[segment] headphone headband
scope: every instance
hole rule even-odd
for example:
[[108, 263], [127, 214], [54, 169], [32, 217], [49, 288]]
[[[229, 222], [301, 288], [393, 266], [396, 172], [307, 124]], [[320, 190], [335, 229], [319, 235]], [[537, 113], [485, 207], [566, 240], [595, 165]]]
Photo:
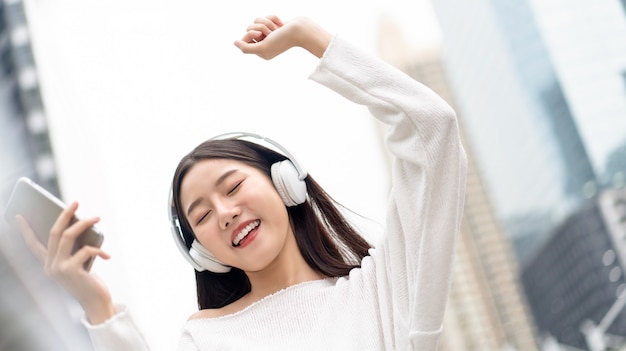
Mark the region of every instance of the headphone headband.
[[231, 132], [227, 133], [221, 134], [209, 139], [212, 140], [242, 140], [246, 138], [252, 138], [269, 143], [289, 159], [296, 169], [298, 173], [298, 180], [304, 180], [308, 174], [306, 170], [297, 162], [295, 157], [286, 149], [281, 145], [273, 140], [269, 138], [259, 134], [246, 132]]

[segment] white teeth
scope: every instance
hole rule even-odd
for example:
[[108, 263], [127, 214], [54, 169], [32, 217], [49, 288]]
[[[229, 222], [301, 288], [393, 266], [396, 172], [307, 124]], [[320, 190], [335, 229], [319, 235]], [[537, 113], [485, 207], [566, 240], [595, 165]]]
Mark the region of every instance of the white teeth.
[[233, 241], [233, 246], [238, 246], [243, 239], [250, 233], [250, 231], [257, 227], [260, 223], [260, 222], [261, 221], [257, 220], [248, 225], [237, 235]]

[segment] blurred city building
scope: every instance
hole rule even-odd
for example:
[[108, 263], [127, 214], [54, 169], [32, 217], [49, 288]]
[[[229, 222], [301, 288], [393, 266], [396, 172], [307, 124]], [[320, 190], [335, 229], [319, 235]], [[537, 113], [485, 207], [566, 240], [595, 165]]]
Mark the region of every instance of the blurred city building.
[[15, 182], [20, 176], [28, 176], [56, 195], [60, 193], [58, 186], [56, 171], [47, 126], [31, 45], [29, 31], [23, 7], [21, 1], [5, 1], [0, 3], [0, 127], [1, 139], [0, 163], [3, 169], [0, 173], [0, 202], [4, 207]]
[[[466, 201], [454, 268], [450, 298], [445, 320], [444, 331], [440, 345], [440, 350], [458, 351], [469, 350], [538, 350], [534, 333], [534, 325], [518, 280], [519, 275], [517, 263], [509, 239], [505, 234], [493, 211], [491, 203], [474, 160], [472, 150], [465, 140], [463, 132], [463, 116], [459, 115], [462, 137], [468, 156], [468, 172]], [[379, 51], [383, 58], [434, 90], [455, 108], [456, 103], [449, 88], [438, 47], [411, 50], [403, 39], [401, 34], [391, 19], [383, 17], [380, 22]]]
[[626, 14], [623, 1], [615, 0], [590, 1], [580, 0], [563, 1], [559, 0], [529, 0], [544, 42], [584, 144], [601, 185], [606, 185], [612, 181], [606, 171], [608, 157], [626, 143], [626, 55], [626, 41], [620, 39], [626, 35]]
[[[16, 180], [21, 176], [28, 176], [57, 195], [59, 191], [51, 147], [31, 48], [29, 32], [23, 6], [20, 1], [0, 1], [0, 141], [2, 145], [0, 149], [0, 213], [4, 214], [4, 209]], [[42, 267], [27, 250], [18, 233], [7, 225], [3, 216], [0, 220], [0, 305], [0, 350], [22, 351], [43, 350], [60, 351], [77, 350], [91, 350], [91, 345], [85, 330], [80, 323], [77, 315], [72, 315], [72, 311], [77, 311], [76, 303], [44, 275]]]
[[[626, 189], [620, 190], [604, 190], [599, 196], [589, 200], [555, 229], [552, 235], [523, 272], [522, 279], [539, 328], [555, 337], [562, 343], [586, 349], [588, 345], [582, 330], [587, 320], [598, 326], [621, 295], [626, 292], [626, 279], [624, 275], [626, 267]], [[626, 313], [616, 309], [616, 314], [602, 326], [602, 332], [607, 340], [607, 346], [615, 348], [625, 344], [626, 328]]]
[[528, 1], [498, 0], [482, 0], [466, 4], [445, 0], [434, 0], [434, 4], [443, 34], [443, 59], [465, 120], [469, 143], [473, 145], [479, 165], [484, 172], [496, 206], [496, 211], [513, 239], [518, 257], [522, 264], [545, 239], [551, 229], [582, 201], [594, 193], [597, 182], [594, 170], [580, 135], [568, 100], [565, 95]]
[[[609, 0], [595, 2], [546, 0], [479, 0], [468, 3], [446, 0], [432, 0], [443, 34], [443, 62], [467, 132], [467, 138], [493, 200], [495, 212], [511, 238], [524, 276], [523, 282], [541, 337], [582, 348], [579, 323], [589, 320], [596, 322], [617, 301], [616, 290], [619, 284], [606, 286], [599, 267], [582, 269], [581, 260], [594, 258], [592, 247], [603, 253], [610, 249], [616, 252], [616, 242], [608, 242], [597, 216], [589, 206], [626, 183], [626, 42], [621, 39], [626, 31], [624, 2]], [[600, 293], [577, 295], [576, 303], [557, 295], [568, 293], [569, 300], [573, 289], [581, 293], [590, 280], [589, 274], [597, 274], [593, 289], [606, 292], [601, 303]], [[586, 241], [586, 254], [581, 254], [581, 245], [565, 245], [575, 234]], [[559, 304], [570, 302], [567, 318], [558, 318], [549, 308], [567, 308]], [[622, 316], [616, 316], [610, 334], [626, 335], [619, 327]], [[559, 290], [567, 271], [570, 291]], [[579, 270], [567, 266], [563, 262], [577, 263]]]
[[609, 155], [607, 159], [606, 166], [606, 171], [605, 173], [607, 181], [607, 187], [612, 188], [621, 188], [626, 186], [626, 142]]

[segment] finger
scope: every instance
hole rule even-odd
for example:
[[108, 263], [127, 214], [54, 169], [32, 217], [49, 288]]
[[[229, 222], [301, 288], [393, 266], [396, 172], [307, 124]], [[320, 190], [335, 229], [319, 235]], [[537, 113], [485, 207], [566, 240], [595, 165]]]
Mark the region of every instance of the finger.
[[259, 17], [255, 19], [254, 24], [257, 25], [262, 25], [266, 27], [271, 31], [273, 31], [279, 28], [279, 26], [268, 17]]
[[260, 32], [265, 36], [269, 35], [274, 29], [271, 28], [264, 24], [260, 23], [253, 23], [247, 27], [247, 33], [251, 31], [255, 31]]
[[106, 260], [110, 259], [110, 255], [101, 249], [96, 247], [86, 245], [76, 252], [70, 259], [66, 261], [66, 264], [73, 269], [84, 270], [84, 263], [92, 258], [99, 257]]
[[77, 238], [88, 229], [97, 223], [101, 219], [98, 217], [94, 217], [89, 219], [80, 220], [73, 224], [64, 231], [59, 241], [57, 252], [57, 257], [62, 258], [68, 257], [71, 255]]
[[84, 268], [84, 263], [90, 259], [96, 257], [100, 257], [104, 259], [109, 259], [110, 257], [107, 253], [100, 249], [92, 246], [84, 246], [68, 259], [46, 268], [47, 268], [46, 273], [51, 277], [59, 281], [67, 281], [73, 277], [87, 272]]
[[248, 30], [240, 40], [246, 43], [255, 43], [261, 41], [261, 40], [266, 37], [262, 31], [254, 30], [250, 30], [249, 32]]
[[69, 226], [77, 208], [78, 208], [78, 202], [73, 202], [65, 209], [64, 209], [55, 222], [50, 230], [50, 233], [47, 246], [48, 250], [52, 256], [56, 255], [58, 244], [64, 230]]
[[260, 56], [260, 51], [258, 48], [259, 43], [249, 43], [242, 41], [235, 41], [235, 46], [237, 46], [243, 53], [248, 54], [256, 54]]
[[29, 249], [33, 254], [42, 264], [45, 263], [46, 258], [47, 254], [47, 250], [45, 246], [37, 239], [34, 232], [27, 221], [20, 215], [16, 215], [16, 221], [24, 239], [26, 244]]
[[249, 53], [248, 46], [249, 45], [247, 42], [240, 40], [236, 40], [234, 43], [234, 45], [238, 48], [244, 53]]
[[265, 37], [262, 32], [254, 31], [250, 31], [243, 36], [241, 40], [237, 40], [233, 43], [244, 53], [249, 54], [254, 54], [260, 51], [259, 45], [260, 46], [262, 41]]
[[284, 23], [282, 21], [278, 16], [274, 15], [269, 15], [265, 17], [273, 23], [273, 24], [277, 26], [277, 28], [278, 28], [282, 27]]

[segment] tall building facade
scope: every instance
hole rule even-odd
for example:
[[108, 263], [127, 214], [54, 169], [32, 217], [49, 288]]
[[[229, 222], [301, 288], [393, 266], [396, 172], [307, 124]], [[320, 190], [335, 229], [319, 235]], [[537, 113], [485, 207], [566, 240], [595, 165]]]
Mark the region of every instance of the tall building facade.
[[[31, 49], [30, 35], [23, 5], [19, 0], [0, 1], [0, 165], [0, 213], [4, 215], [4, 209], [16, 180], [23, 175], [29, 177], [59, 196], [56, 170], [53, 159], [35, 65]], [[73, 350], [91, 350], [91, 345], [86, 332], [80, 323], [77, 315], [71, 315], [77, 308], [77, 303], [45, 276], [42, 267], [28, 251], [18, 233], [5, 222], [3, 215], [0, 219], [0, 308], [0, 350], [13, 350], [17, 351], [38, 350], [64, 351]]]
[[513, 63], [523, 89], [526, 93], [537, 117], [537, 121], [544, 122], [548, 138], [554, 139], [563, 172], [562, 177], [562, 189], [566, 197], [575, 203], [587, 197], [585, 192], [587, 187], [594, 187], [597, 179], [586, 149], [581, 138], [567, 101], [551, 60], [550, 56], [536, 22], [530, 5], [527, 1], [507, 0], [491, 0], [496, 20], [507, 46], [511, 53], [510, 57]]
[[581, 0], [564, 1], [560, 0], [529, 0], [544, 42], [579, 130], [583, 142], [588, 151], [595, 170], [599, 176], [602, 184], [610, 183], [606, 168], [609, 155], [626, 143], [626, 74], [626, 42], [622, 39], [626, 34], [626, 13], [620, 0], [587, 1]]
[[[529, 301], [540, 329], [550, 334], [562, 343], [584, 349], [589, 346], [585, 336], [585, 325], [590, 322], [599, 325], [620, 296], [626, 292], [626, 236], [626, 189], [602, 191], [599, 196], [589, 200], [557, 227], [550, 238], [536, 255], [535, 259], [525, 268], [522, 277]], [[606, 339], [605, 345], [615, 348], [619, 348], [626, 344], [626, 310], [617, 309], [614, 317], [603, 326], [602, 337]]]
[[2, 148], [0, 148], [0, 162], [3, 166], [0, 172], [0, 206], [4, 206], [15, 182], [20, 176], [28, 176], [59, 196], [56, 168], [54, 162], [37, 74], [31, 46], [30, 35], [23, 5], [20, 1], [5, 1], [1, 4], [0, 27], [0, 130]]
[[[458, 351], [469, 350], [538, 350], [534, 333], [534, 325], [518, 280], [518, 267], [509, 239], [504, 233], [496, 217], [474, 159], [472, 150], [467, 143], [463, 134], [463, 116], [460, 115], [461, 132], [468, 156], [468, 167], [467, 190], [464, 213], [456, 255], [449, 303], [445, 319], [444, 332], [441, 339], [440, 350]], [[423, 49], [412, 52], [402, 40], [402, 35], [396, 31], [393, 21], [382, 18], [379, 50], [382, 57], [404, 71], [417, 80], [427, 85], [455, 107], [455, 102], [449, 88], [438, 48]]]
[[434, 0], [433, 4], [440, 22], [443, 35], [443, 55], [452, 86], [466, 121], [468, 140], [476, 151], [478, 162], [492, 191], [497, 213], [513, 239], [519, 260], [523, 265], [546, 238], [550, 230], [582, 201], [595, 193], [597, 178], [571, 109], [528, 1], [500, 0], [481, 0], [466, 4], [448, 0]]
[[[587, 288], [590, 274], [604, 274], [598, 265], [580, 268], [595, 253], [589, 252], [591, 246], [605, 252], [610, 243], [602, 231], [587, 228], [598, 224], [599, 216], [587, 207], [606, 193], [603, 189], [622, 188], [626, 183], [626, 155], [623, 151], [626, 140], [626, 84], [624, 78], [626, 44], [622, 39], [626, 31], [626, 17], [619, 0], [607, 0], [594, 2], [549, 0], [478, 0], [467, 4], [448, 0], [432, 0], [443, 34], [443, 51], [444, 63], [468, 131], [468, 143], [472, 144], [481, 170], [485, 171], [488, 187], [492, 190], [496, 211], [512, 238], [524, 273], [523, 281], [541, 337], [548, 334], [565, 344], [581, 346], [583, 338], [578, 324], [585, 319], [597, 321], [597, 315], [616, 300], [615, 285], [593, 295]], [[581, 242], [567, 246], [576, 234]], [[562, 262], [576, 264], [579, 269], [571, 269]], [[586, 255], [581, 256], [582, 242], [586, 243]], [[569, 300], [557, 299], [558, 294], [566, 294]], [[533, 274], [545, 277], [541, 279], [528, 279]], [[582, 294], [573, 299], [572, 291]], [[599, 277], [594, 283], [605, 284]], [[608, 331], [623, 333], [619, 328]], [[569, 279], [565, 288], [565, 274]], [[544, 279], [549, 273], [553, 279]], [[622, 323], [617, 320], [614, 329]]]
[[608, 188], [621, 188], [626, 186], [626, 142], [625, 142], [608, 156], [606, 164], [606, 177], [608, 184]]

